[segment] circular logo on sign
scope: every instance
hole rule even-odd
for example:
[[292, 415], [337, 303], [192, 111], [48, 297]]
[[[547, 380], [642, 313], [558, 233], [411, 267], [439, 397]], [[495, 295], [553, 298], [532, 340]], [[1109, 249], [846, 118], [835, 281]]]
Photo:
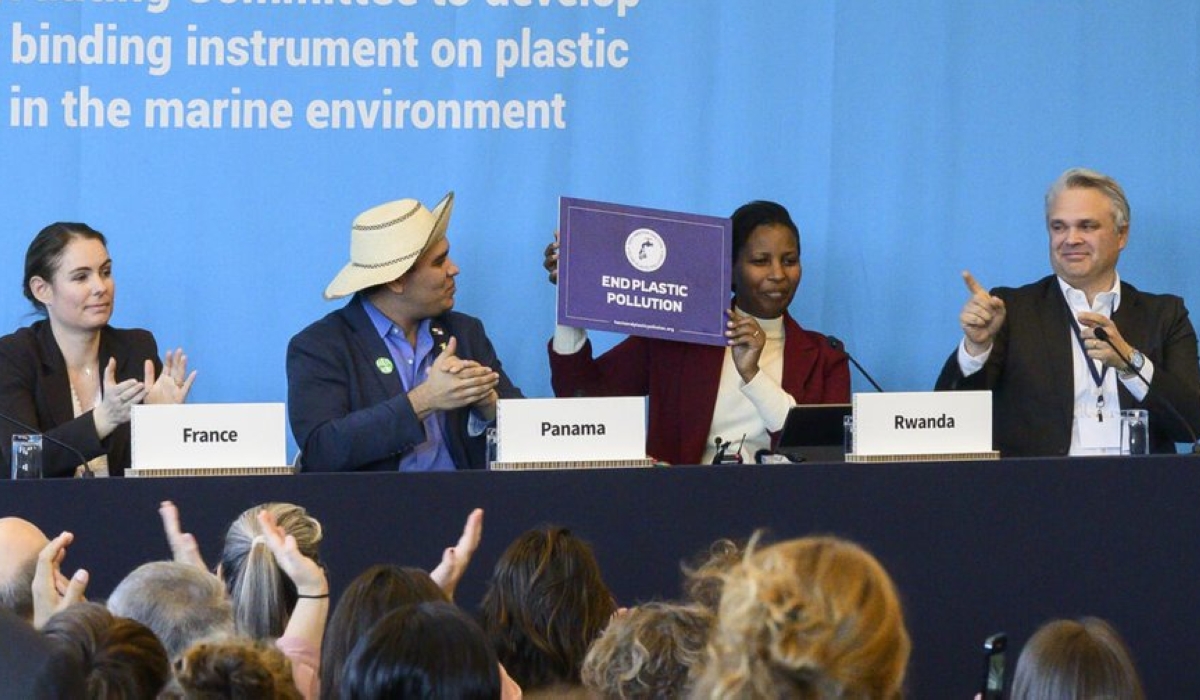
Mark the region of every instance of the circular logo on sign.
[[652, 272], [659, 269], [665, 261], [667, 251], [664, 241], [658, 233], [648, 228], [641, 228], [633, 231], [627, 238], [625, 244], [625, 251], [628, 262], [635, 268], [643, 272]]

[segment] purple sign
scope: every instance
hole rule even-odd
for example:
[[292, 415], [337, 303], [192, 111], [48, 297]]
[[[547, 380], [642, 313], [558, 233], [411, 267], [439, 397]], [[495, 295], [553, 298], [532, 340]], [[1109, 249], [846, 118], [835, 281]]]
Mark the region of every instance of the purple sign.
[[558, 323], [562, 325], [694, 343], [725, 346], [725, 323], [731, 295], [731, 223], [730, 219], [620, 205], [563, 197], [560, 203], [560, 234]]

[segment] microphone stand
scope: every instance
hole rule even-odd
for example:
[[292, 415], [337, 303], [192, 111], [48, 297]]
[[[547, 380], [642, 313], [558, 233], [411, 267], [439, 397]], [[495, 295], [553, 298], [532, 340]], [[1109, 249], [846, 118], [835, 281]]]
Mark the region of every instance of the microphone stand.
[[84, 471], [82, 478], [93, 478], [95, 475], [88, 464], [88, 460], [84, 457], [83, 453], [76, 448], [56, 438], [13, 417], [0, 412], [0, 419], [5, 421], [31, 434], [35, 434], [39, 435], [46, 441], [68, 451], [79, 459]]
[[874, 379], [845, 348], [844, 344], [841, 340], [834, 336], [826, 336], [831, 347], [844, 353], [855, 368], [864, 376], [877, 392], [885, 393], [882, 388]]

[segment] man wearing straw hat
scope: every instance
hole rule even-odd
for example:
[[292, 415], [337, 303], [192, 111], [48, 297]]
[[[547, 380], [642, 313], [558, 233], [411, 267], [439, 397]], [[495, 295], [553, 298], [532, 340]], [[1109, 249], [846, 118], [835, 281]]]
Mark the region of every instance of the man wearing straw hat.
[[354, 295], [348, 304], [307, 327], [290, 341], [287, 357], [289, 419], [301, 452], [302, 471], [426, 471], [485, 468], [486, 464], [486, 427], [494, 419], [497, 399], [523, 396], [505, 374], [479, 319], [453, 311], [457, 267], [451, 258], [446, 232], [453, 205], [451, 192], [431, 211], [412, 198], [394, 201], [373, 208], [358, 216], [352, 224], [350, 261], [324, 291], [327, 300]]

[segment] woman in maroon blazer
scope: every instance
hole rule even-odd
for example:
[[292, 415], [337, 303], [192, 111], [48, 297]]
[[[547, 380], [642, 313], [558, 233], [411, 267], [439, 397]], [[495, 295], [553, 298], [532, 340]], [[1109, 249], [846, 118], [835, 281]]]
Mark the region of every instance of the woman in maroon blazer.
[[[850, 381], [847, 356], [819, 333], [802, 329], [787, 312], [801, 279], [799, 231], [784, 206], [771, 202], [754, 201], [740, 207], [732, 216], [733, 297], [726, 334], [729, 340], [726, 348], [637, 337], [628, 338], [596, 359], [583, 330], [559, 326], [549, 347], [552, 385], [557, 396], [649, 396], [648, 454], [657, 459], [678, 464], [708, 463], [715, 457], [717, 440], [732, 442], [745, 461], [751, 461], [757, 449], [769, 449], [791, 405], [850, 402]], [[546, 250], [545, 265], [554, 282], [557, 276], [557, 243]]]
[[[153, 335], [143, 329], [117, 329], [108, 325], [114, 308], [115, 286], [105, 236], [85, 224], [61, 222], [49, 225], [37, 234], [25, 253], [24, 294], [45, 318], [0, 339], [0, 414], [0, 449], [5, 465], [9, 465], [12, 434], [32, 432], [14, 422], [18, 421], [75, 449], [67, 450], [49, 440], [43, 440], [43, 474], [48, 477], [67, 477], [75, 475], [121, 476], [130, 463], [130, 433], [128, 423], [132, 406], [138, 403], [182, 403], [186, 397], [196, 374], [188, 375], [183, 350], [168, 351], [162, 364]], [[79, 454], [89, 461], [86, 467], [80, 464]], [[0, 477], [9, 476], [9, 469], [2, 468]]]

